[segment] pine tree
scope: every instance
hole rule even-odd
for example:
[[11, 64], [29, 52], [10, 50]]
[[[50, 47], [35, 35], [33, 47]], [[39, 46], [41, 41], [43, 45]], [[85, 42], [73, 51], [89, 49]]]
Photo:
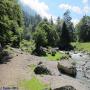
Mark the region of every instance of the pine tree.
[[9, 44], [13, 46], [19, 46], [19, 44], [22, 38], [23, 30], [23, 22], [22, 13], [20, 8], [16, 0], [0, 0], [0, 42], [2, 45], [3, 46]]
[[69, 32], [67, 28], [66, 23], [64, 22], [62, 27], [62, 31], [60, 39], [60, 48], [64, 50], [68, 49], [68, 47], [70, 43], [70, 37]]

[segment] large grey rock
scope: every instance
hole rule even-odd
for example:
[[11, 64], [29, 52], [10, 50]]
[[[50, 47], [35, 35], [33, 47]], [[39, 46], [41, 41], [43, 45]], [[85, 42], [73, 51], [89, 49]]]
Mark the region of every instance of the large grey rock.
[[57, 63], [56, 61], [46, 61], [44, 62], [39, 62], [37, 66], [34, 70], [35, 73], [38, 74], [42, 74], [53, 75], [57, 76], [61, 75], [59, 71], [58, 72]]
[[59, 88], [53, 89], [56, 90], [76, 90], [74, 87], [70, 86], [64, 86]]
[[76, 69], [75, 64], [71, 59], [69, 60], [61, 60], [60, 63], [59, 61], [57, 66], [59, 70], [59, 71], [65, 74], [75, 77], [76, 75]]
[[40, 46], [39, 52], [41, 56], [44, 55], [42, 56], [46, 56], [47, 50], [47, 48]]

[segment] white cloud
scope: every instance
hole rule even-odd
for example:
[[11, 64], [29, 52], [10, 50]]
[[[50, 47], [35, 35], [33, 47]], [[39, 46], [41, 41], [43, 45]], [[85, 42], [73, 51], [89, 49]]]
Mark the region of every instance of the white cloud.
[[72, 19], [72, 21], [74, 25], [75, 26], [79, 21], [79, 19], [75, 18], [77, 19]]
[[59, 5], [59, 8], [67, 10], [65, 9], [71, 9], [71, 6], [69, 4], [65, 4], [63, 3]]
[[76, 13], [82, 13], [81, 8], [77, 6], [72, 6], [71, 10]]
[[83, 11], [86, 15], [90, 10], [90, 7], [89, 6], [85, 6], [83, 9]]
[[81, 10], [81, 8], [77, 6], [70, 5], [70, 4], [63, 3], [59, 5], [59, 8], [66, 10], [68, 9], [71, 10], [76, 13], [82, 13]]
[[86, 14], [90, 11], [89, 2], [89, 0], [82, 0], [82, 1], [84, 5], [83, 9], [83, 13]]
[[30, 8], [34, 10], [44, 18], [45, 17], [47, 17], [49, 19], [52, 17], [50, 16], [55, 17], [53, 16], [49, 13], [49, 9], [48, 5], [43, 2], [42, 2], [38, 0], [20, 0], [20, 1], [30, 7]]
[[[67, 10], [68, 9], [78, 14], [85, 14], [89, 13], [90, 9], [90, 6], [89, 8], [88, 4], [85, 4], [83, 8], [81, 8], [78, 6], [74, 6], [69, 4], [63, 3], [59, 5], [59, 8], [62, 9]], [[85, 3], [89, 1], [87, 0], [87, 1], [83, 0]]]
[[85, 5], [86, 3], [87, 5], [89, 0], [83, 0], [82, 1]]

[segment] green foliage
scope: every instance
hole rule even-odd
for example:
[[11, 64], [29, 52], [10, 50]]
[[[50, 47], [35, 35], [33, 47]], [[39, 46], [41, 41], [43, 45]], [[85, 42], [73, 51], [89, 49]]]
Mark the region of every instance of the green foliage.
[[67, 28], [65, 21], [63, 24], [62, 31], [60, 39], [60, 44], [59, 45], [60, 49], [65, 50], [66, 50], [70, 47], [68, 47], [70, 43], [70, 37], [69, 32]]
[[[23, 11], [23, 16], [24, 16], [24, 25], [25, 25], [25, 30], [24, 30], [24, 38], [25, 40], [29, 40], [32, 39], [33, 36], [32, 33], [35, 32], [35, 29], [39, 23], [42, 19], [41, 16], [37, 14], [34, 10], [31, 9], [30, 7], [28, 8], [27, 5], [23, 5], [22, 2], [20, 2], [20, 0], [19, 0], [19, 3]], [[28, 10], [28, 9], [30, 9]]]
[[62, 45], [63, 44], [67, 44], [67, 46], [70, 42], [70, 39], [69, 32], [65, 23], [65, 21], [63, 24], [61, 36], [61, 41], [60, 39]]
[[64, 57], [65, 58], [69, 57], [65, 54], [63, 54], [59, 52], [56, 52], [55, 56], [52, 56], [52, 54], [47, 54], [46, 58], [49, 60], [55, 61], [59, 61]]
[[39, 28], [37, 28], [37, 30], [34, 34], [35, 44], [36, 42], [36, 48], [39, 48], [41, 46], [46, 46], [47, 44], [47, 37], [45, 36], [47, 36], [46, 32]]
[[20, 44], [21, 51], [22, 50], [26, 52], [32, 53], [34, 51], [35, 47], [35, 42], [32, 40], [28, 41], [26, 40], [22, 40], [22, 42]]
[[58, 37], [59, 38], [54, 25], [51, 25], [48, 21], [44, 19], [42, 22], [40, 22], [36, 29], [36, 31], [34, 35], [35, 38], [34, 38], [36, 42], [36, 45], [39, 46], [48, 46], [46, 45], [52, 46], [56, 46], [58, 41]]
[[[22, 37], [23, 27], [23, 23], [22, 14], [21, 10], [19, 6], [15, 0], [1, 0], [0, 3], [0, 41], [2, 45], [10, 44], [15, 47], [19, 46], [20, 40], [22, 39], [21, 35]], [[15, 44], [16, 43], [18, 44]]]
[[[27, 81], [27, 80], [22, 81], [19, 86], [21, 86], [19, 87], [23, 90], [43, 90], [48, 87], [46, 86], [48, 85], [46, 85], [37, 79], [38, 78], [33, 77], [32, 79]], [[49, 90], [48, 88], [47, 90]]]
[[78, 40], [81, 42], [89, 42], [90, 40], [90, 25], [89, 20], [90, 22], [90, 17], [88, 16], [83, 16], [83, 17], [80, 21], [76, 26], [76, 31], [78, 36]]
[[73, 23], [71, 21], [72, 19], [70, 15], [70, 11], [69, 10], [65, 10], [67, 11], [64, 13], [64, 20], [66, 24], [67, 28], [69, 32], [71, 42], [72, 41], [76, 40], [75, 39], [74, 31], [75, 33], [75, 31]]

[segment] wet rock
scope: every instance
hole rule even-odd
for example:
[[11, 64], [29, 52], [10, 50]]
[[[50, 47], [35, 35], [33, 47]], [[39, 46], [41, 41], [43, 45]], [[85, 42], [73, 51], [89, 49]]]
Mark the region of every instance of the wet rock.
[[84, 73], [84, 76], [89, 79], [90, 79], [90, 61], [86, 62], [86, 64], [84, 66], [84, 71], [83, 69]]
[[76, 90], [74, 87], [70, 86], [64, 86], [59, 88], [53, 89], [56, 90]]
[[69, 55], [69, 54], [68, 50], [67, 52], [64, 53], [68, 55]]
[[72, 63], [75, 63], [71, 60], [61, 60], [60, 63], [59, 61], [57, 66], [59, 70], [59, 71], [65, 74], [75, 77], [76, 75], [76, 69], [75, 64]]
[[57, 47], [52, 49], [55, 49], [53, 50], [59, 51], [59, 48]]
[[82, 55], [79, 56], [82, 57]]

